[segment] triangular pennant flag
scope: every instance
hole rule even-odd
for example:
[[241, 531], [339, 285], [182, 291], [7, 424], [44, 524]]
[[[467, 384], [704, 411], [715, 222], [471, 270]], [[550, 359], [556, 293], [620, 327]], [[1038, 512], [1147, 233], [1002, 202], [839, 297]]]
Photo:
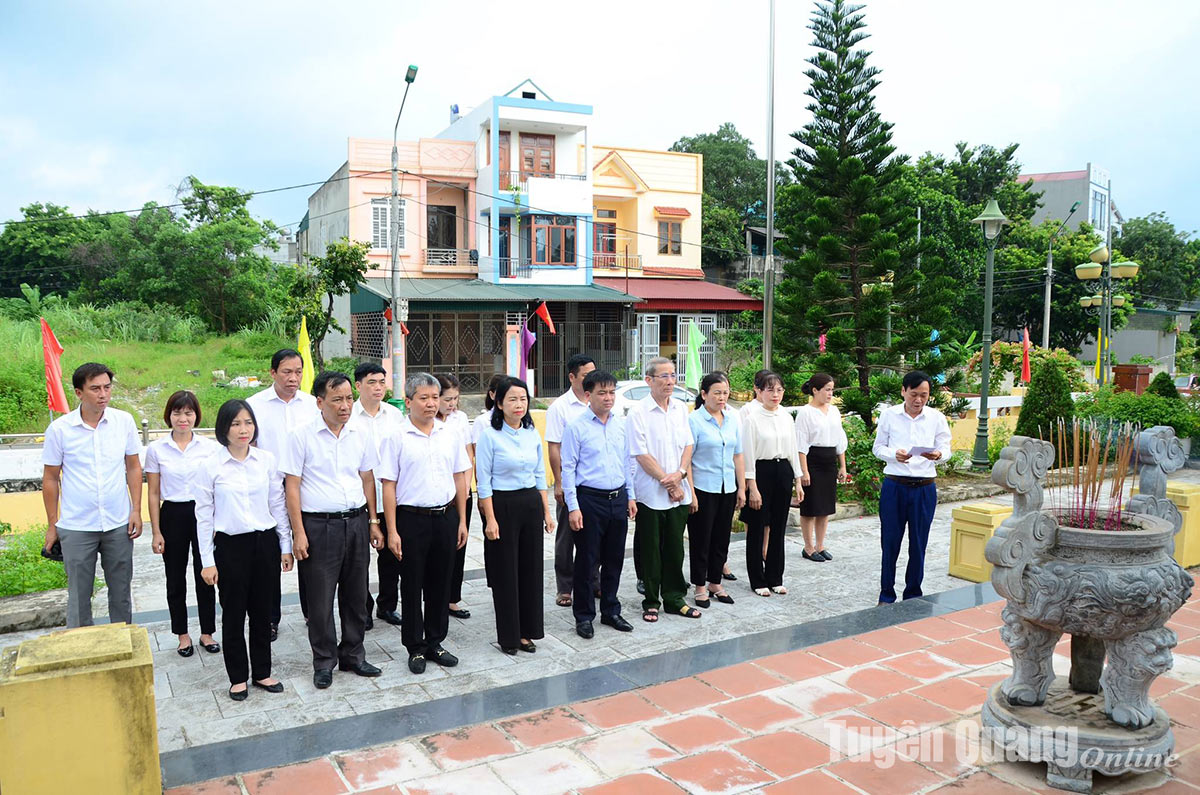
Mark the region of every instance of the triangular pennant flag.
[[556, 330], [548, 309], [546, 302], [543, 301], [536, 310], [535, 313], [549, 328], [551, 334], [556, 336]]

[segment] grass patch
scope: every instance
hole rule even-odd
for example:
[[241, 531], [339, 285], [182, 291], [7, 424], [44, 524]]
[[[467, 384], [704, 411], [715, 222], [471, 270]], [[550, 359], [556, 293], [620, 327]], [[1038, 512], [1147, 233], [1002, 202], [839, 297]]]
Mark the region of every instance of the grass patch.
[[44, 542], [45, 527], [41, 526], [28, 531], [5, 536], [5, 541], [0, 549], [0, 597], [65, 588], [67, 584], [67, 577], [63, 564], [42, 558], [40, 552]]

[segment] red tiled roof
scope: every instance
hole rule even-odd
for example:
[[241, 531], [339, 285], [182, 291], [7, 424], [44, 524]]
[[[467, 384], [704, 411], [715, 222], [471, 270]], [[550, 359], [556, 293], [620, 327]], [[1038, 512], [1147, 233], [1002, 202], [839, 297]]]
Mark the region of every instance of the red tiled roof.
[[731, 288], [698, 279], [642, 278], [630, 278], [627, 285], [624, 278], [595, 278], [594, 283], [632, 294], [643, 300], [634, 306], [635, 310], [644, 311], [686, 310], [697, 311], [732, 310], [762, 310], [762, 301], [743, 294]]
[[679, 207], [659, 206], [655, 206], [654, 210], [656, 214], [665, 216], [684, 217], [690, 217], [691, 213], [685, 208]]
[[1031, 181], [1038, 182], [1065, 181], [1081, 179], [1087, 179], [1088, 175], [1087, 170], [1079, 170], [1077, 171], [1055, 172], [1019, 175], [1016, 179], [1017, 182], [1022, 182]]

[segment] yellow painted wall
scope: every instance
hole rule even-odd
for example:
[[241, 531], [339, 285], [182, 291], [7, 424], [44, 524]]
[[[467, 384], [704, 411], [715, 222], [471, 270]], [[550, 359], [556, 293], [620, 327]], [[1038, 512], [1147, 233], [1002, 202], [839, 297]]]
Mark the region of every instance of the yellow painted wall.
[[[0, 494], [0, 521], [8, 522], [16, 529], [28, 528], [33, 525], [44, 525], [46, 522], [42, 491]], [[148, 501], [145, 484], [143, 484], [142, 513], [146, 525], [143, 531], [150, 532], [149, 524]]]
[[[973, 452], [978, 425], [978, 412], [974, 410], [969, 410], [965, 419], [950, 419], [951, 433], [952, 437], [951, 446], [952, 451], [962, 450], [968, 452]], [[1003, 416], [990, 416], [988, 425], [989, 433], [989, 439], [995, 438], [995, 432], [998, 427], [1007, 428], [1010, 433], [1015, 427], [1019, 413], [1019, 408], [1013, 408], [1010, 414]]]

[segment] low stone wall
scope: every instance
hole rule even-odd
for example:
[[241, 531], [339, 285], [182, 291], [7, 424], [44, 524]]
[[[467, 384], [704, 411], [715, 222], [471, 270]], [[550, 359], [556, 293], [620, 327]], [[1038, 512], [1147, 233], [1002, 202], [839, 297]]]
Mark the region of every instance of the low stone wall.
[[0, 598], [0, 634], [5, 633], [61, 626], [66, 625], [67, 589], [55, 590]]
[[14, 493], [40, 491], [42, 483], [40, 479], [15, 479], [13, 480], [0, 480], [0, 493]]

